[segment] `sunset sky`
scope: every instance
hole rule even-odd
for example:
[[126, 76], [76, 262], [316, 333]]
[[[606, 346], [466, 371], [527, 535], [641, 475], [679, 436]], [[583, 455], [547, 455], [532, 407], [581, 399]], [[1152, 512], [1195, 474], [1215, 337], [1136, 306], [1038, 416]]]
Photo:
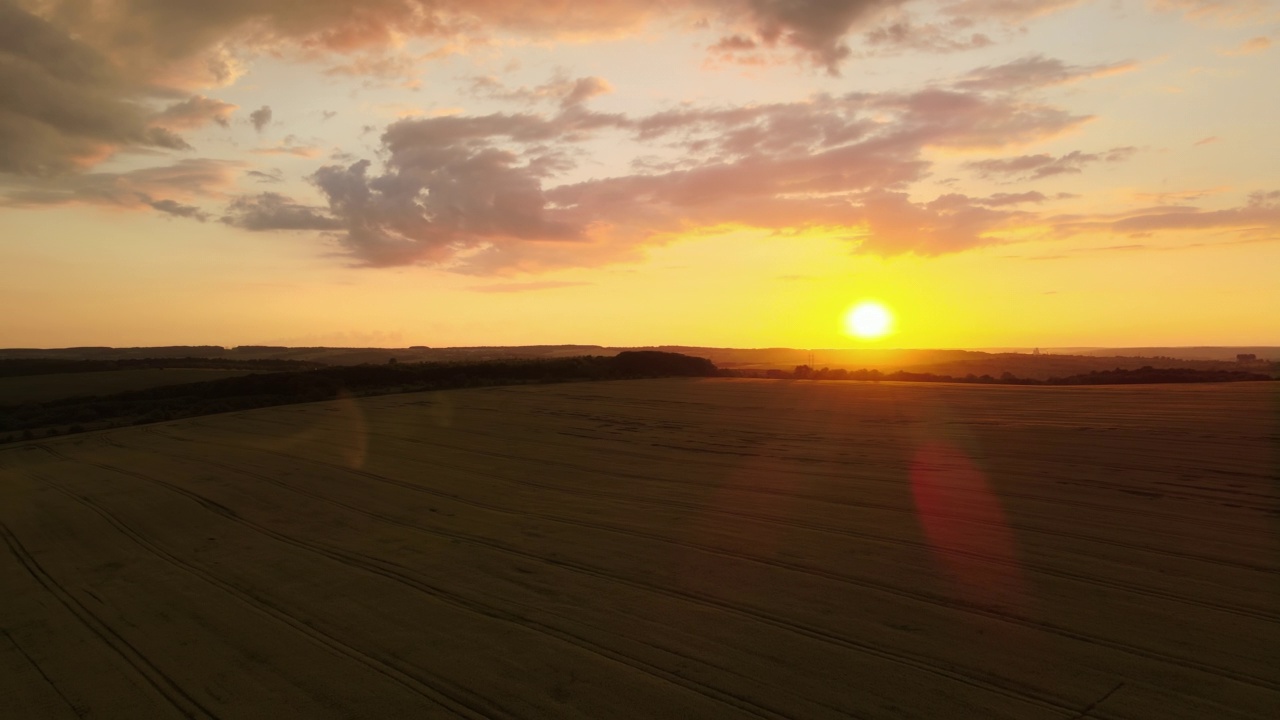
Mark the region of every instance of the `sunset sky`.
[[846, 335], [842, 315], [860, 300], [878, 300], [896, 315], [895, 331], [875, 347], [1094, 346], [1280, 344], [1280, 0], [366, 0], [0, 0], [0, 346], [247, 344], [379, 346], [560, 344], [857, 347], [871, 342]]

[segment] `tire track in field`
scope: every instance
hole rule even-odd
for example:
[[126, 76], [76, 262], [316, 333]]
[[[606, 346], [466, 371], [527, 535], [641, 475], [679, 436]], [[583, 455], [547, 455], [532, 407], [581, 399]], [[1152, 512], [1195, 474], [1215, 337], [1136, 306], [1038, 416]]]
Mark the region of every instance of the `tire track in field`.
[[[1075, 712], [1075, 707], [1058, 698], [997, 676], [981, 677], [977, 674], [934, 663], [924, 659], [841, 637], [820, 629], [786, 620], [765, 612], [739, 606], [710, 596], [672, 589], [608, 574], [591, 567], [531, 554], [523, 554], [528, 559], [554, 565], [657, 594], [733, 614], [827, 643], [910, 667], [988, 692], [1067, 714]], [[305, 549], [343, 564], [394, 580], [429, 595], [486, 616], [519, 624], [522, 619], [500, 608], [490, 612], [480, 609], [483, 605], [433, 587], [412, 575], [413, 569], [393, 562], [291, 537], [231, 514], [225, 517], [286, 543]], [[156, 478], [115, 466], [66, 456], [41, 445], [45, 450], [71, 463], [88, 465], [161, 485], [189, 498], [209, 509], [201, 495]], [[549, 626], [542, 626], [553, 633], [564, 632]]]
[[[530, 462], [586, 472], [593, 475], [661, 483], [689, 488], [708, 489], [705, 484], [613, 470], [602, 471], [555, 460], [528, 457], [491, 451], [483, 451], [384, 433], [366, 431], [367, 435], [389, 438], [403, 442], [498, 459]], [[1280, 575], [1280, 569], [1244, 562], [1180, 551], [1068, 532], [1018, 524], [1010, 522], [997, 526], [1023, 532], [1060, 537], [1137, 550], [1201, 562], [1232, 567], [1271, 574]], [[890, 512], [909, 515], [923, 514], [916, 508], [906, 508], [891, 504], [841, 499], [748, 486], [735, 488], [744, 492]], [[996, 527], [995, 523], [952, 514], [932, 512], [927, 515], [968, 523]], [[544, 488], [565, 489], [512, 478], [500, 478], [511, 482]], [[280, 425], [286, 422], [261, 418], [252, 418], [257, 421]], [[1178, 517], [1178, 522], [1195, 525], [1195, 519]], [[444, 467], [459, 467], [437, 462], [434, 458], [430, 461]], [[403, 456], [394, 457], [423, 463], [423, 461]], [[325, 445], [348, 447], [328, 440]], [[154, 426], [140, 428], [145, 431], [154, 432]], [[247, 447], [242, 445], [226, 443], [236, 447]]]
[[32, 577], [90, 631], [119, 656], [151, 687], [184, 717], [193, 719], [201, 717], [217, 720], [217, 716], [187, 692], [109, 625], [78, 600], [40, 565], [5, 523], [0, 522], [0, 536], [12, 554]]
[[[1280, 690], [1280, 684], [1267, 679], [1083, 633], [1049, 623], [967, 603], [959, 600], [931, 595], [777, 560], [766, 559], [703, 545], [603, 525], [508, 509], [482, 502], [465, 500], [450, 494], [422, 488], [364, 471], [355, 470], [317, 460], [285, 456], [331, 467], [466, 504], [511, 515], [543, 517], [549, 520], [647, 538], [679, 546], [773, 566], [883, 592], [929, 604], [979, 615], [1141, 657], [1271, 690]], [[556, 560], [507, 546], [482, 537], [424, 527], [294, 488], [287, 484], [231, 466], [211, 463], [248, 476], [255, 477], [380, 520], [426, 533], [479, 545], [534, 561], [568, 568], [628, 585], [669, 595], [674, 592], [681, 596], [684, 591], [670, 591], [666, 588], [636, 581], [595, 567], [565, 560]], [[709, 598], [718, 603], [725, 601], [691, 592], [695, 596]], [[767, 614], [750, 608], [747, 612]]]
[[87, 712], [71, 700], [44, 671], [42, 667], [31, 656], [12, 636], [7, 629], [0, 628], [0, 632], [23, 657], [27, 662], [40, 676], [77, 717], [84, 718]]
[[37, 479], [98, 514], [108, 523], [135, 543], [165, 562], [199, 578], [231, 595], [259, 613], [268, 616], [302, 634], [317, 644], [358, 663], [390, 679], [423, 698], [462, 717], [483, 718], [489, 716], [457, 702], [430, 684], [399, 668], [352, 646], [307, 624], [278, 606], [248, 589], [223, 580], [205, 569], [181, 559], [146, 538], [90, 498], [75, 493], [48, 478], [36, 473], [26, 472], [27, 476]]
[[[1133, 509], [1124, 509], [1125, 514], [1160, 520], [1194, 524], [1199, 527], [1238, 531], [1239, 524], [1200, 519], [1190, 514], [1162, 513]], [[1001, 496], [1057, 505], [1068, 505], [1087, 509], [1116, 511], [1116, 506], [1064, 498], [1054, 498], [1013, 491], [1001, 491]], [[844, 480], [846, 476], [827, 472], [799, 472], [783, 467], [772, 470], [781, 474]], [[826, 464], [846, 465], [845, 461], [795, 456], [760, 456], [776, 461], [820, 462]], [[1144, 465], [1120, 464], [1113, 463], [1097, 463], [1091, 467], [1112, 470], [1128, 470], [1149, 471]], [[575, 433], [560, 433], [592, 440], [619, 443], [626, 443], [629, 438]], [[1196, 501], [1206, 500], [1213, 502], [1223, 498], [1207, 495], [1173, 495], [1165, 493], [1168, 497]], [[545, 438], [538, 441], [539, 445], [575, 448], [581, 447]], [[1091, 487], [1111, 491], [1123, 491], [1121, 487], [1100, 483], [1087, 483]], [[605, 452], [644, 458], [644, 454], [612, 448]], [[449, 431], [486, 437], [487, 433], [454, 427]], [[701, 448], [691, 446], [659, 445], [689, 452], [702, 452]], [[1275, 506], [1241, 505], [1248, 509], [1264, 512], [1274, 511]], [[687, 462], [718, 468], [724, 465], [689, 458]], [[894, 481], [870, 477], [859, 479], [869, 482], [892, 485]], [[1280, 497], [1254, 493], [1245, 493], [1256, 497], [1280, 501]], [[324, 414], [309, 410], [299, 410], [304, 414], [324, 418]], [[580, 414], [546, 411], [540, 414], [577, 416]], [[384, 436], [410, 441], [414, 439], [385, 433], [376, 433]], [[825, 440], [840, 442], [843, 438], [828, 435]], [[1255, 473], [1236, 473], [1257, 477], [1266, 477]], [[252, 418], [265, 422], [277, 422], [266, 418]], [[966, 489], [952, 488], [968, 494], [974, 493]], [[1074, 460], [1075, 456], [1066, 454], [1063, 459]], [[1134, 453], [1128, 448], [1124, 448], [1131, 457]], [[1051, 480], [1056, 476], [1046, 475]], [[593, 419], [597, 416], [583, 416]], [[1209, 470], [1227, 473], [1228, 471]]]
[[[1251, 675], [1169, 655], [1086, 634], [1041, 621], [1025, 618], [946, 598], [940, 598], [863, 580], [847, 578], [826, 571], [810, 569], [783, 561], [774, 561], [713, 548], [666, 538], [652, 538], [680, 546], [715, 553], [722, 556], [729, 556], [808, 574], [874, 589], [953, 610], [959, 610], [1018, 625], [1082, 642], [1108, 648], [1143, 658], [1189, 669], [1273, 691], [1280, 689], [1280, 684]], [[715, 607], [732, 607], [737, 613], [761, 620], [768, 624], [794, 629], [808, 637], [837, 638], [836, 644], [850, 643], [853, 648], [870, 648], [875, 656], [884, 652], [889, 656], [901, 657], [933, 666], [927, 661], [868, 643], [854, 642], [806, 625], [779, 618], [766, 611], [737, 606], [715, 597], [689, 591], [680, 591], [610, 573], [605, 570], [567, 560], [557, 560], [512, 548], [488, 539], [426, 528], [355, 507], [327, 498], [320, 498], [368, 516], [437, 536], [459, 539], [530, 560], [558, 566], [622, 584], [671, 597], [682, 598], [682, 600], [706, 603]], [[296, 460], [301, 460], [360, 475], [435, 496], [442, 497], [485, 509], [498, 511], [510, 515], [530, 515], [525, 512], [507, 510], [482, 502], [468, 501], [453, 495], [406, 483], [362, 470], [354, 470], [319, 460], [306, 459], [273, 451], [262, 451]], [[1071, 708], [1055, 698], [1044, 700], [1047, 696], [1039, 696], [1038, 688], [1012, 689], [1012, 692], [1024, 694], [1023, 700], [1030, 698], [1049, 703], [1066, 711]], [[590, 525], [569, 520], [567, 524], [576, 524], [608, 530], [614, 530], [606, 525]], [[997, 677], [994, 683], [1010, 683], [1025, 688], [1025, 685]], [[992, 679], [981, 679], [979, 683], [990, 683]], [[234, 468], [228, 468], [243, 473], [247, 472]]]
[[[1192, 525], [1208, 529], [1239, 531], [1241, 524], [1202, 519], [1190, 514], [1154, 512], [1131, 508], [1118, 509], [1113, 505], [1001, 490], [1000, 497], [1015, 498], [1053, 505], [1068, 505], [1085, 509], [1121, 512], [1128, 516], [1146, 517], [1156, 520]], [[831, 464], [848, 465], [846, 461], [831, 461], [826, 459], [767, 455], [761, 456], [779, 464], [768, 469], [773, 473], [819, 479], [848, 480], [848, 475], [828, 472], [815, 472], [811, 470], [794, 470], [785, 466], [787, 462], [822, 462]], [[406, 436], [366, 431], [370, 434], [402, 441], [461, 450], [468, 452], [482, 452]], [[1126, 465], [1094, 463], [1092, 469], [1147, 471], [1147, 467]], [[652, 455], [610, 447], [605, 453], [651, 459]], [[581, 449], [580, 445], [541, 438], [537, 445]], [[898, 485], [897, 481], [871, 477], [860, 477], [858, 481], [893, 487]], [[628, 438], [609, 438], [596, 435], [573, 435], [586, 439], [616, 443], [626, 443]], [[653, 443], [652, 445], [690, 452], [704, 452], [700, 447]], [[1163, 494], [1180, 499], [1218, 501], [1220, 497], [1184, 495]], [[686, 458], [683, 462], [719, 469], [726, 467], [723, 463], [701, 462]], [[481, 437], [493, 437], [490, 433], [454, 428], [449, 429], [454, 432]], [[1085, 483], [1092, 487], [1109, 491], [1124, 491], [1122, 487], [1100, 483]], [[588, 470], [583, 466], [556, 460], [546, 461], [566, 468]], [[1264, 512], [1274, 512], [1274, 506], [1242, 505], [1243, 508]], [[977, 496], [980, 492], [950, 485], [949, 490]], [[251, 420], [272, 423], [280, 422], [266, 417], [255, 417]], [[621, 477], [636, 477], [623, 472], [609, 471], [605, 473]], [[746, 490], [761, 492], [780, 492], [747, 486]], [[497, 457], [521, 458], [521, 456], [498, 453], [490, 453]], [[311, 416], [325, 417], [312, 411], [305, 411]], [[798, 497], [812, 497], [807, 495], [786, 493]], [[1168, 535], [1157, 528], [1154, 532]], [[1051, 480], [1053, 475], [1044, 475]]]
[[[634, 413], [635, 406], [640, 404], [639, 399], [632, 403], [631, 398], [624, 398], [620, 401], [617, 397], [605, 396], [596, 396], [596, 407], [609, 404], [612, 400], [613, 412], [619, 414], [613, 418], [625, 421], [640, 421], [640, 423], [654, 423], [654, 419], [635, 419], [641, 416]], [[534, 410], [534, 413], [538, 413], [552, 415], [577, 416], [577, 418], [595, 419], [596, 418], [611, 418], [611, 416], [585, 413], [572, 413], [572, 411]], [[829, 429], [829, 421], [823, 420], [816, 423], [812, 423], [819, 432], [811, 433], [792, 433], [792, 437], [816, 436], [819, 433]], [[1255, 473], [1246, 470], [1244, 474], [1239, 471], [1209, 469], [1212, 471], [1220, 471], [1225, 474], [1237, 474], [1255, 478], [1261, 477], [1264, 478], [1268, 475]], [[1206, 421], [1213, 421], [1220, 420], [1220, 414], [1207, 414], [1200, 418], [1194, 418], [1192, 419], [1197, 425], [1202, 424]], [[1147, 470], [1141, 465], [1121, 465], [1111, 464], [1107, 468], [1118, 469]], [[495, 395], [495, 393], [501, 392], [505, 395], [518, 395], [509, 388], [492, 388], [494, 392], [488, 394]], [[821, 439], [827, 439], [827, 441], [841, 441], [842, 437], [828, 434]], [[475, 410], [501, 411], [491, 407], [475, 407]], [[1188, 434], [1188, 430], [1184, 428], [1178, 428], [1173, 431], [1183, 434]], [[712, 419], [719, 419], [719, 415], [702, 413]], [[1129, 451], [1130, 447], [1114, 447], [1114, 450], [1122, 450]], [[1146, 415], [1135, 415], [1133, 419], [1146, 419]], [[402, 407], [409, 404], [399, 404], [388, 407]], [[659, 410], [663, 410], [663, 406], [655, 405], [655, 409]], [[308, 414], [316, 415], [315, 411], [306, 410]], [[1097, 415], [1091, 415], [1091, 420], [1097, 420]], [[1075, 455], [1067, 455], [1068, 459], [1074, 459]], [[751, 409], [759, 410], [761, 408], [752, 406]], [[598, 438], [601, 439], [618, 439], [616, 438]], [[572, 397], [565, 394], [563, 397]], [[466, 432], [466, 430], [461, 430], [461, 432]], [[697, 414], [695, 413], [686, 413], [687, 414]], [[872, 421], [863, 419], [863, 421]]]
[[[42, 444], [42, 449], [65, 461], [91, 466], [157, 484], [184, 496], [230, 520], [276, 540], [311, 552], [348, 566], [393, 580], [446, 603], [489, 618], [515, 624], [579, 647], [590, 653], [607, 658], [693, 691], [704, 696], [746, 711], [758, 717], [780, 718], [785, 716], [732, 693], [704, 685], [704, 692], [685, 682], [695, 682], [565, 631], [513, 613], [507, 610], [455, 594], [400, 571], [411, 569], [389, 561], [338, 548], [293, 537], [246, 519], [197, 493], [148, 475], [105, 463], [100, 463], [64, 455]], [[518, 717], [501, 709], [497, 714], [480, 714], [486, 717]], [[456, 688], [456, 692], [475, 696], [464, 688]], [[846, 709], [835, 709], [844, 714], [849, 714]], [[387, 564], [398, 569], [388, 571]]]
[[[377, 513], [290, 485], [269, 476], [214, 461], [202, 461], [200, 463], [218, 467], [280, 487], [365, 516], [424, 533], [453, 540], [500, 550], [512, 555], [545, 563], [544, 557], [512, 550], [483, 540], [476, 536], [438, 531]], [[742, 675], [735, 671], [687, 656], [681, 654], [673, 650], [650, 643], [642, 639], [626, 637], [631, 641], [654, 649], [662, 653], [670, 654], [692, 662], [712, 667], [729, 674]], [[658, 667], [663, 674], [662, 678], [684, 685], [692, 684], [696, 692], [707, 694], [698, 688], [712, 692], [721, 692], [720, 690], [692, 679], [670, 673]], [[99, 514], [110, 514], [84, 496], [77, 496], [58, 486], [54, 482], [35, 473], [26, 473], [41, 480], [72, 496], [75, 500], [88, 504], [92, 504]], [[571, 623], [582, 623], [579, 619], [508, 599], [513, 604], [560, 618]], [[631, 665], [637, 669], [652, 674], [651, 669], [656, 667], [647, 662], [619, 652], [619, 656], [629, 659], [623, 663]], [[843, 715], [849, 714], [847, 709], [832, 707], [809, 697], [809, 701]], [[167, 452], [152, 450], [144, 451], [164, 455], [186, 461], [191, 461], [189, 457]], [[389, 562], [382, 559], [352, 551], [353, 554], [374, 560]], [[111, 445], [124, 449], [128, 447], [108, 440]], [[604, 525], [599, 528], [606, 529]]]
[[[1125, 507], [1001, 490], [998, 494], [1003, 498], [1015, 498], [1056, 506], [1066, 505], [1091, 510], [1102, 510], [1161, 521], [1213, 530], [1223, 530], [1239, 533], [1242, 524], [1202, 519], [1192, 514], [1160, 513]], [[482, 451], [390, 433], [366, 431], [367, 435], [502, 459], [533, 460], [529, 457], [491, 451]], [[537, 458], [536, 462], [613, 477], [654, 480], [687, 486], [702, 487], [696, 483], [644, 476], [617, 470], [597, 471], [585, 466], [558, 460]], [[741, 486], [739, 490], [858, 506], [875, 507], [861, 503], [799, 493], [792, 493], [751, 486]], [[783, 465], [770, 467], [769, 472], [784, 475], [800, 476], [809, 479], [848, 480], [848, 475], [790, 469]], [[1212, 496], [1173, 495], [1162, 491], [1164, 496], [1187, 500], [1204, 500], [1215, 503], [1228, 498]], [[611, 448], [601, 453], [649, 459], [653, 456], [642, 453]], [[900, 486], [900, 482], [873, 477], [859, 477], [858, 481], [892, 487]], [[581, 450], [579, 445], [542, 439], [537, 442], [540, 447], [551, 446]], [[590, 440], [622, 443], [627, 439], [563, 433]], [[1076, 483], [1115, 492], [1124, 492], [1127, 488], [1099, 483]], [[1239, 508], [1274, 514], [1276, 508], [1236, 503]], [[490, 433], [453, 428], [449, 431], [484, 438], [494, 436]], [[716, 469], [725, 469], [725, 464], [685, 459], [686, 464], [697, 464]], [[653, 443], [654, 446], [697, 452], [702, 451], [692, 447]], [[972, 496], [982, 493], [949, 485], [948, 490]], [[778, 456], [764, 456], [779, 463], [807, 459]], [[1139, 469], [1143, 468], [1098, 464], [1090, 467], [1109, 469]], [[1150, 527], [1152, 533], [1177, 537], [1183, 536]], [[274, 424], [282, 424], [278, 420], [256, 417], [252, 420]], [[1030, 517], [1046, 519], [1044, 515], [1037, 514]], [[315, 417], [325, 417], [317, 413], [307, 412]]]
[[[769, 525], [828, 533], [895, 546], [908, 547], [970, 558], [995, 565], [1019, 569], [1027, 569], [1054, 577], [1128, 592], [1269, 622], [1280, 622], [1280, 615], [1249, 607], [1210, 602], [1152, 588], [1070, 572], [1040, 565], [1006, 560], [977, 552], [953, 549], [942, 551], [922, 541], [888, 537], [839, 527], [790, 519], [784, 516], [730, 511], [685, 501], [644, 497], [606, 491], [567, 488], [552, 484], [510, 477], [433, 459], [430, 466], [535, 488], [625, 503], [667, 508], [753, 521]], [[227, 442], [211, 441], [196, 441], [163, 432], [154, 426], [144, 430], [154, 435], [184, 442], [199, 442], [253, 450], [297, 461], [303, 461], [364, 476], [376, 481], [494, 511], [539, 518], [562, 523], [638, 536], [666, 542], [679, 543], [663, 536], [649, 536], [636, 531], [543, 513], [508, 508], [462, 497], [453, 493], [438, 491], [416, 484], [311, 458]], [[201, 461], [242, 472], [239, 468], [201, 459]], [[161, 452], [172, 457], [188, 459], [181, 455]], [[413, 458], [395, 456], [399, 459], [417, 461]], [[725, 552], [708, 546], [708, 551]], [[111, 444], [119, 445], [118, 441], [106, 440]], [[795, 570], [807, 567], [796, 565]]]

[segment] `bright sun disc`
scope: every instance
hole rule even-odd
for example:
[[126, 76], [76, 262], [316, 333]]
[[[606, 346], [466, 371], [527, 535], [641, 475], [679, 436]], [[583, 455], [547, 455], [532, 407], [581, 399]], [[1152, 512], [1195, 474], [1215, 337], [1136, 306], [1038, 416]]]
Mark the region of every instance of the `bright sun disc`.
[[864, 339], [875, 339], [883, 336], [890, 330], [892, 323], [892, 315], [884, 305], [876, 302], [863, 302], [853, 307], [846, 316], [845, 321], [847, 331], [853, 336]]

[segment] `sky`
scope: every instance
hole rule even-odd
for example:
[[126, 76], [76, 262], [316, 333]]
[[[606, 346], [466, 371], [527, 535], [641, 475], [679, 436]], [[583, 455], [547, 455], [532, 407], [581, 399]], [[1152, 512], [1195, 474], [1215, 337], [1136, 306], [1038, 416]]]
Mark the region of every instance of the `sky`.
[[[553, 344], [841, 347], [951, 347], [1280, 345], [1280, 0], [364, 0], [0, 0], [0, 333], [0, 347], [215, 345], [443, 346]], [[843, 319], [851, 306], [878, 301], [895, 317], [891, 333], [875, 340], [850, 336]]]

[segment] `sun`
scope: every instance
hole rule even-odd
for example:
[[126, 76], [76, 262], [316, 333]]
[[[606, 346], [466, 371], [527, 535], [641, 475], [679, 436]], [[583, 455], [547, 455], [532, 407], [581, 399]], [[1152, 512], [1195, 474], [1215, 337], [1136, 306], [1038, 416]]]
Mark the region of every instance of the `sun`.
[[850, 309], [845, 317], [845, 328], [849, 334], [861, 339], [868, 340], [878, 339], [884, 336], [891, 330], [893, 323], [893, 317], [890, 311], [882, 304], [874, 301], [865, 301], [857, 304]]

